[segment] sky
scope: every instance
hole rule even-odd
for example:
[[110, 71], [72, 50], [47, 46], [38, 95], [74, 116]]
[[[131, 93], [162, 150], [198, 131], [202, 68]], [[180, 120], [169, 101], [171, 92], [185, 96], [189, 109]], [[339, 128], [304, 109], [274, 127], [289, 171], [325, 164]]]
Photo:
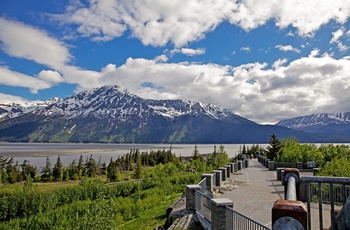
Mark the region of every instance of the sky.
[[87, 1], [67, 0], [54, 1], [40, 0], [0, 0], [0, 103], [41, 101], [56, 97], [65, 98], [81, 91], [106, 85], [116, 85], [143, 98], [158, 99], [179, 99], [213, 104], [261, 124], [272, 124], [280, 120], [317, 113], [332, 112], [350, 112], [350, 1], [340, 0], [188, 0], [91, 0]]

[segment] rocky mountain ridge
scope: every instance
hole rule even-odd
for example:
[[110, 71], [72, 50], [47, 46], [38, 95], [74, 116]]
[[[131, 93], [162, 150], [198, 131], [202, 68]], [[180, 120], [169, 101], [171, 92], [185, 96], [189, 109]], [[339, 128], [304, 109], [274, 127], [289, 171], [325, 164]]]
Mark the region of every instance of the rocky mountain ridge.
[[295, 136], [302, 142], [320, 142], [337, 140], [338, 136], [328, 140], [327, 135], [311, 135], [301, 130], [294, 130], [287, 127], [283, 127], [283, 123], [276, 125], [261, 125], [240, 116], [229, 110], [220, 108], [214, 105], [180, 100], [158, 100], [144, 99], [126, 91], [117, 86], [105, 86], [81, 92], [65, 99], [55, 99], [29, 106], [10, 105], [0, 106], [0, 113], [3, 119], [0, 123], [0, 141], [49, 142], [93, 142], [116, 143], [267, 143], [270, 135], [274, 133], [280, 138]]

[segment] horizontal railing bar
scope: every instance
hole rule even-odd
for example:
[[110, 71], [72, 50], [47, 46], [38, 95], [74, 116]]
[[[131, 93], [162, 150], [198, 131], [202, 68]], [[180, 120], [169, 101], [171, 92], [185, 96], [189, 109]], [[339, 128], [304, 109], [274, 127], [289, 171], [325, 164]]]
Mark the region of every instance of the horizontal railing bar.
[[213, 198], [203, 193], [198, 190], [195, 190], [195, 192], [201, 194], [199, 195], [203, 196], [208, 199], [212, 199]]
[[269, 228], [258, 222], [248, 217], [243, 214], [236, 211], [230, 207], [226, 206], [226, 210], [227, 209], [233, 212], [233, 214], [244, 218], [257, 225], [264, 228], [265, 229], [269, 229]]
[[346, 177], [335, 177], [317, 176], [303, 176], [301, 177], [300, 178], [301, 182], [308, 183], [308, 182], [325, 183], [335, 183], [346, 184], [350, 184], [350, 178]]

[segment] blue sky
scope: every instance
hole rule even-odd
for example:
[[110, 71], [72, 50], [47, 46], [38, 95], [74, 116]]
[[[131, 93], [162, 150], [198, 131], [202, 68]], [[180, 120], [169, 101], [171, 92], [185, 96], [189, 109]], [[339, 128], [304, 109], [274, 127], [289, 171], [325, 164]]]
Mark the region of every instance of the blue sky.
[[16, 102], [21, 103], [36, 100], [46, 100], [53, 97], [66, 97], [83, 90], [106, 85], [118, 85], [144, 98], [165, 99], [179, 99], [211, 103], [230, 110], [244, 117], [260, 123], [273, 123], [282, 119], [322, 112], [350, 112], [350, 2], [341, 0], [325, 1], [252, 0], [246, 1], [216, 0], [171, 0], [127, 0], [53, 1], [37, 0], [33, 1], [7, 0], [0, 2], [0, 103]]

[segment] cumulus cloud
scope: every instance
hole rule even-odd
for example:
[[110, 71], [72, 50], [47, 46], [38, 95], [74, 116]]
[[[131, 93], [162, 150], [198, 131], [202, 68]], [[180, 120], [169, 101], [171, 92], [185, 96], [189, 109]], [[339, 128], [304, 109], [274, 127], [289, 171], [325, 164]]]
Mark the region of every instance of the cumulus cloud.
[[4, 104], [12, 103], [23, 104], [28, 102], [28, 100], [21, 97], [7, 94], [1, 93], [0, 92], [1, 103], [6, 103]]
[[38, 78], [48, 82], [51, 82], [55, 84], [58, 83], [64, 82], [64, 80], [60, 73], [56, 71], [48, 70], [43, 70], [38, 74]]
[[342, 27], [336, 31], [332, 33], [333, 36], [331, 40], [330, 39], [330, 43], [337, 43], [340, 37], [342, 37], [344, 34], [344, 29], [345, 31], [344, 27]]
[[211, 1], [213, 0], [191, 1], [183, 1], [179, 0], [171, 1], [154, 0], [150, 1], [142, 0], [118, 0], [116, 1], [104, 0], [98, 1], [89, 1], [87, 6], [76, 5], [69, 7], [67, 11], [64, 15], [54, 15], [56, 19], [63, 23], [73, 24], [77, 25], [77, 32], [96, 41], [106, 41], [120, 36], [129, 28], [133, 36], [141, 40], [144, 45], [162, 46], [166, 44], [170, 41], [179, 47], [184, 45], [189, 42], [204, 38], [205, 33], [214, 29], [220, 23], [224, 20], [225, 16], [229, 14], [234, 5], [232, 2], [225, 0]]
[[288, 60], [286, 59], [279, 59], [273, 63], [272, 67], [275, 69], [277, 69], [284, 65], [286, 63], [287, 63]]
[[342, 27], [336, 31], [332, 33], [333, 36], [331, 40], [330, 39], [330, 44], [335, 43], [336, 43], [338, 48], [341, 52], [345, 52], [348, 48], [347, 46], [343, 44], [340, 40], [341, 37], [344, 36], [345, 32], [345, 28], [343, 27]]
[[39, 91], [38, 90], [50, 88], [53, 85], [48, 82], [34, 77], [33, 77], [14, 71], [11, 70], [5, 67], [0, 67], [0, 84], [2, 84], [10, 86], [22, 87], [29, 88], [32, 93], [36, 93]]
[[279, 49], [281, 51], [285, 52], [290, 51], [298, 53], [300, 53], [300, 50], [296, 48], [292, 47], [294, 46], [288, 45], [284, 45], [286, 46], [280, 45], [276, 45], [275, 48]]
[[2, 49], [9, 55], [14, 57], [27, 59], [33, 61], [37, 63], [42, 64], [55, 69], [58, 69], [65, 65], [70, 60], [71, 56], [65, 44], [50, 36], [46, 32], [28, 25], [23, 24], [19, 22], [8, 20], [0, 17], [0, 40], [2, 43]]
[[[288, 63], [286, 59], [277, 60], [270, 69], [268, 63], [249, 63], [237, 66], [183, 62], [184, 63], [167, 63], [141, 58], [128, 58], [124, 64], [119, 66], [108, 64], [98, 72], [76, 69], [69, 77], [70, 81], [79, 85], [79, 90], [106, 85], [118, 85], [144, 98], [161, 99], [180, 99], [210, 103], [229, 109], [257, 122], [264, 122], [273, 123], [281, 119], [313, 113], [335, 111], [350, 111], [349, 103], [346, 102], [350, 96], [350, 84], [348, 80], [350, 76], [350, 62], [349, 58], [337, 59], [324, 55], [320, 58], [315, 49], [312, 55], [295, 60]], [[88, 78], [77, 77], [77, 75], [89, 75]]]
[[52, 16], [62, 23], [76, 25], [78, 34], [96, 41], [106, 41], [121, 36], [129, 29], [133, 37], [140, 39], [144, 45], [163, 46], [170, 42], [179, 47], [203, 38], [207, 32], [211, 31], [224, 21], [237, 25], [247, 31], [257, 28], [272, 20], [278, 27], [283, 28], [290, 26], [294, 27], [299, 36], [312, 36], [322, 26], [333, 20], [343, 25], [350, 16], [350, 1], [333, 0], [331, 4], [327, 1], [310, 0], [306, 1], [294, 1], [284, 0], [276, 2], [275, 0], [245, 0], [241, 1], [221, 0], [190, 0], [186, 1], [176, 0], [171, 1], [155, 0], [117, 0], [113, 1], [107, 0], [89, 1], [86, 5], [75, 3], [69, 6], [64, 14]]
[[175, 49], [174, 49], [169, 52], [171, 56], [172, 56], [177, 53], [179, 53], [189, 56], [194, 56], [201, 55], [205, 54], [205, 49], [203, 48], [194, 49], [188, 48], [177, 48]]

